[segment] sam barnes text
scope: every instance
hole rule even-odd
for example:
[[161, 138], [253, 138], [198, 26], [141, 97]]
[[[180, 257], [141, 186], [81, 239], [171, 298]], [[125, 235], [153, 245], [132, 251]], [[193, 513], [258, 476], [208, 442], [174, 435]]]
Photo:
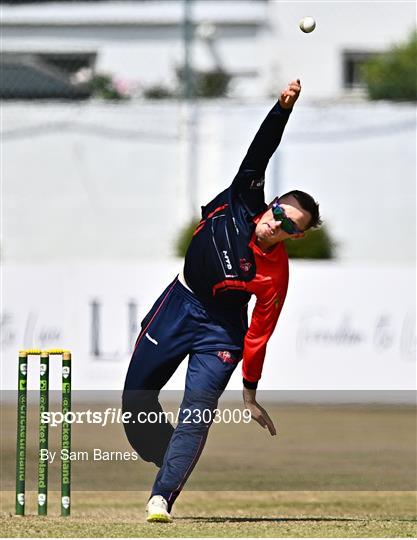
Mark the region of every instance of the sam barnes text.
[[59, 452], [55, 451], [50, 451], [46, 449], [41, 450], [40, 454], [40, 458], [42, 461], [46, 461], [51, 464], [56, 460], [85, 461], [135, 461], [139, 459], [139, 457], [137, 453], [133, 451], [109, 451], [98, 448], [95, 448], [91, 451], [70, 451], [67, 449], [63, 449]]

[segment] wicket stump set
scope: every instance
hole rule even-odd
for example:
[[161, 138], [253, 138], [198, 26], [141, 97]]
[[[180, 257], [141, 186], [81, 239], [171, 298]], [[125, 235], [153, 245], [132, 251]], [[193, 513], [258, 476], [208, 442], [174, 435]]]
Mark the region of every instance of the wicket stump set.
[[[40, 356], [40, 390], [39, 413], [39, 450], [38, 473], [38, 515], [47, 515], [48, 489], [48, 460], [41, 459], [42, 450], [48, 450], [49, 423], [42, 423], [42, 413], [49, 411], [49, 357], [58, 355], [62, 357], [62, 411], [63, 415], [71, 411], [71, 352], [67, 350], [55, 349], [43, 351], [35, 349], [19, 350], [18, 376], [17, 425], [16, 472], [16, 515], [24, 516], [25, 512], [26, 444], [27, 412], [27, 384], [28, 362], [30, 356]], [[61, 516], [70, 516], [71, 466], [69, 456], [61, 461]], [[71, 424], [63, 420], [61, 435], [61, 451], [65, 450], [68, 455], [71, 449]]]

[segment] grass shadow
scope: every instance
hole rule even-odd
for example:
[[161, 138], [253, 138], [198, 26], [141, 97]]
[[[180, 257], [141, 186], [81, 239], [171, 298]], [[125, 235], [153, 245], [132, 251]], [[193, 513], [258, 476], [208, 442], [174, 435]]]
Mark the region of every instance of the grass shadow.
[[364, 522], [368, 521], [377, 522], [410, 522], [417, 523], [416, 519], [386, 519], [358, 518], [330, 517], [288, 517], [284, 518], [262, 517], [233, 517], [229, 516], [215, 517], [216, 516], [208, 517], [199, 516], [191, 517], [186, 517], [176, 516], [176, 519], [180, 520], [189, 521], [211, 523], [220, 523], [233, 522], [237, 523], [266, 522], [274, 523], [297, 522]]

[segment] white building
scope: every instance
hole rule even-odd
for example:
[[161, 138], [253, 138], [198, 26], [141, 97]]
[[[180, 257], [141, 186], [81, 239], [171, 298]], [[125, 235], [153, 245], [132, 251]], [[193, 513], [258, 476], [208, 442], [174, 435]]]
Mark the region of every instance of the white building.
[[[266, 37], [265, 58], [264, 86], [276, 88], [275, 81], [279, 84], [299, 74], [309, 94], [319, 100], [330, 98], [346, 97], [360, 85], [360, 76], [358, 68], [371, 54], [385, 51], [393, 45], [407, 39], [416, 26], [416, 8], [414, 2], [390, 1], [346, 1], [342, 0], [302, 1], [277, 1], [268, 2], [268, 18], [271, 26], [269, 39]], [[303, 34], [298, 27], [298, 20], [307, 15], [313, 16], [317, 23], [316, 29], [310, 34]]]
[[[101, 73], [109, 73], [140, 89], [153, 84], [175, 85], [175, 70], [184, 63], [184, 2], [170, 0], [159, 2], [155, 1], [74, 3], [32, 4], [28, 6], [5, 6], [3, 10], [3, 52], [38, 53], [43, 60], [48, 60], [48, 55], [61, 53], [63, 64], [77, 58]], [[261, 35], [267, 21], [267, 3], [250, 1], [205, 1], [191, 2], [195, 38], [193, 50], [196, 65], [201, 69], [223, 67], [236, 77], [236, 82], [242, 93], [256, 94], [260, 75], [258, 60], [263, 56], [262, 50]]]
[[[415, 26], [415, 6], [413, 2], [383, 1], [344, 2], [340, 0], [315, 2], [294, 2], [275, 0], [191, 0], [190, 5], [194, 26], [193, 65], [200, 70], [222, 67], [233, 75], [232, 94], [236, 96], [264, 97], [273, 93], [290, 78], [300, 77], [314, 99], [344, 96], [358, 85], [358, 64], [371, 53], [384, 51], [393, 44], [404, 40]], [[184, 4], [181, 0], [113, 2], [65, 2], [2, 7], [2, 27], [3, 53], [33, 54], [42, 65], [73, 62], [92, 67], [98, 72], [107, 72], [139, 91], [148, 86], [158, 84], [173, 86], [175, 82], [175, 69], [183, 64]], [[299, 20], [306, 15], [313, 15], [317, 21], [317, 28], [312, 34], [303, 34], [298, 27]]]

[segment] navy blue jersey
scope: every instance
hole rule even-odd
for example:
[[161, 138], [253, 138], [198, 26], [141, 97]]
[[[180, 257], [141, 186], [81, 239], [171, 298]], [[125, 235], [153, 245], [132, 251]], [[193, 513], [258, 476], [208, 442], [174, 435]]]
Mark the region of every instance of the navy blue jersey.
[[[201, 301], [215, 312], [244, 341], [243, 362], [243, 375], [245, 386], [255, 387], [261, 376], [267, 343], [275, 327], [286, 296], [288, 284], [288, 258], [283, 242], [278, 243], [265, 254], [256, 243], [255, 232], [256, 224], [267, 208], [264, 198], [264, 183], [265, 171], [270, 158], [280, 143], [290, 112], [283, 109], [278, 102], [269, 113], [261, 125], [231, 185], [202, 209], [202, 218], [196, 229], [185, 258], [184, 275], [187, 284]], [[257, 296], [249, 330], [247, 324], [247, 305], [252, 294]]]
[[219, 194], [212, 201], [202, 208], [202, 219], [197, 227], [185, 257], [184, 277], [188, 285], [201, 300], [210, 303], [214, 303], [225, 308], [234, 308], [248, 304], [250, 294], [242, 284], [252, 281], [256, 274], [256, 266], [253, 251], [249, 245], [255, 229], [254, 217], [267, 209], [264, 198], [264, 183], [265, 171], [270, 158], [280, 143], [290, 112], [282, 108], [278, 102], [271, 110], [261, 125], [230, 187]]

